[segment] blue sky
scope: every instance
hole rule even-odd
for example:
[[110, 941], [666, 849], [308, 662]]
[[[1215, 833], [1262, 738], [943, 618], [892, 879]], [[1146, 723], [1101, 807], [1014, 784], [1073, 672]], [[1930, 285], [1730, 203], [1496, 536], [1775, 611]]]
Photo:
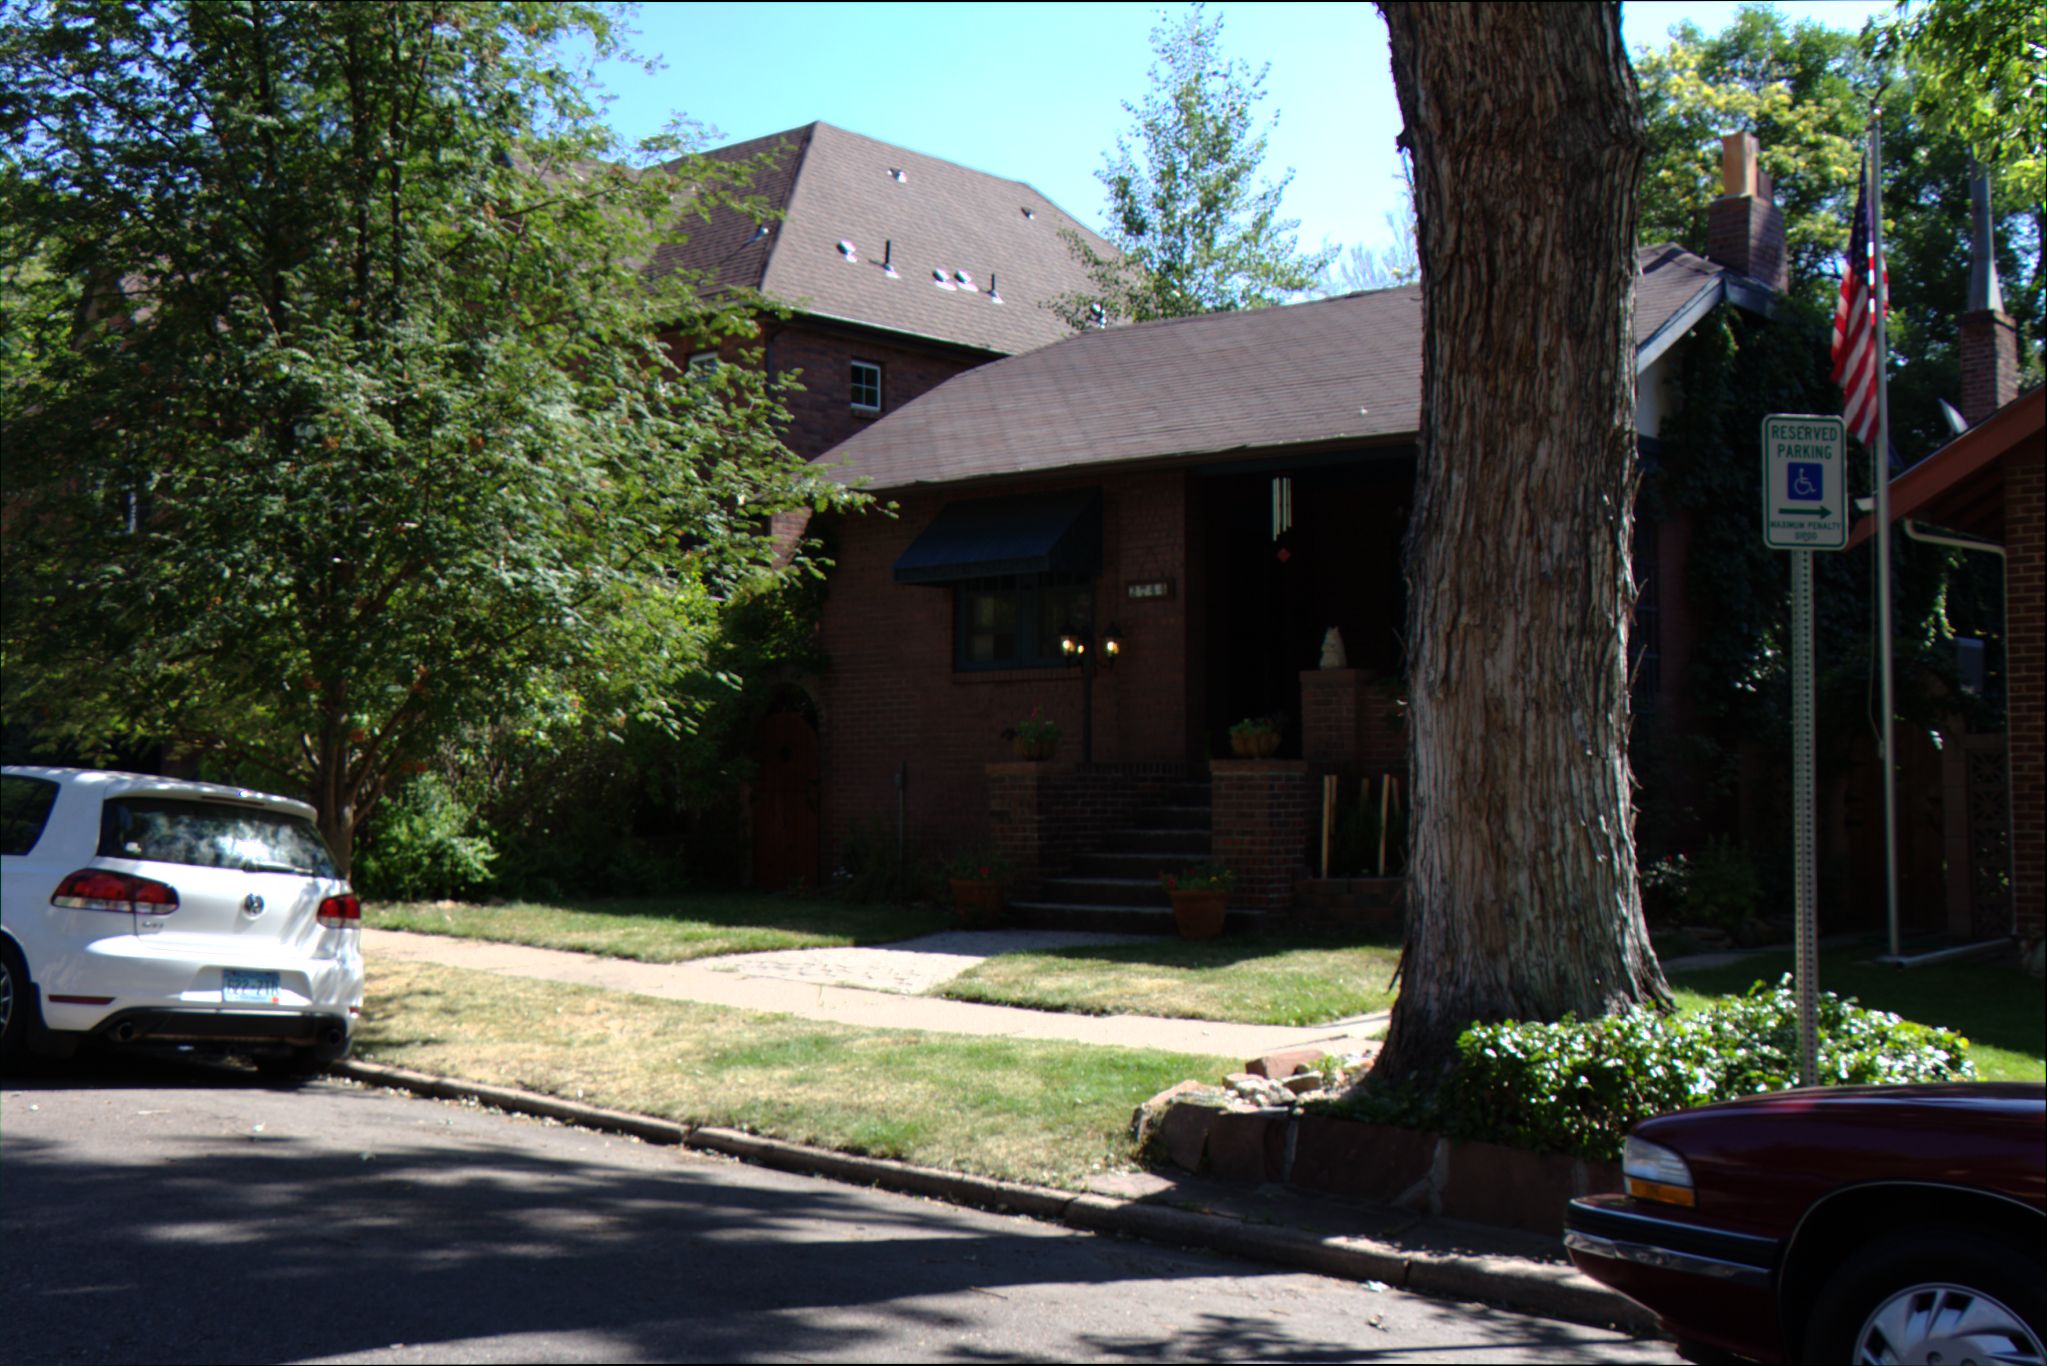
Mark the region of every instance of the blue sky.
[[[1162, 9], [1157, 3], [917, 4], [647, 4], [633, 21], [635, 50], [665, 63], [656, 76], [614, 62], [598, 68], [599, 82], [616, 97], [608, 115], [614, 130], [630, 141], [657, 131], [678, 114], [713, 127], [729, 142], [818, 121], [1027, 183], [1086, 223], [1101, 225], [1104, 192], [1093, 174], [1129, 120], [1121, 106], [1146, 94], [1151, 56], [1148, 35]], [[1286, 215], [1300, 219], [1302, 244], [1386, 244], [1400, 175], [1393, 142], [1401, 126], [1388, 65], [1383, 22], [1370, 4], [1224, 3], [1209, 6], [1223, 17], [1226, 50], [1253, 63], [1270, 62], [1265, 109], [1280, 112], [1267, 157], [1268, 173], [1296, 172], [1284, 201]], [[1710, 34], [1732, 21], [1736, 3], [1645, 3], [1623, 3], [1623, 33], [1631, 51], [1664, 46], [1670, 26], [1688, 18]], [[1808, 0], [1775, 6], [1784, 15], [1851, 31], [1892, 7], [1888, 0]]]

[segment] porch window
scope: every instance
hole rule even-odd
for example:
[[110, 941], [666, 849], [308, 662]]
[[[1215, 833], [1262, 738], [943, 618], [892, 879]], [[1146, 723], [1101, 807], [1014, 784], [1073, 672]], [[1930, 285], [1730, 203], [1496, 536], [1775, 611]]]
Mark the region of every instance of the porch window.
[[955, 670], [962, 671], [1043, 667], [1064, 664], [1059, 648], [1061, 634], [1086, 626], [1092, 618], [1093, 584], [1088, 575], [1049, 574], [996, 577], [965, 581], [955, 585]]

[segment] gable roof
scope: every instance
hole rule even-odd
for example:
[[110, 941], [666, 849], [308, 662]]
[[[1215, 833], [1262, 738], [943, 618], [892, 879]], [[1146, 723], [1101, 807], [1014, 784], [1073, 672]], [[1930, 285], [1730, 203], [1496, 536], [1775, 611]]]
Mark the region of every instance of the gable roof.
[[[1406, 443], [1419, 428], [1422, 333], [1421, 287], [1410, 286], [1278, 307], [1206, 315], [1093, 331], [962, 373], [842, 443], [822, 458], [835, 478], [883, 489], [1070, 468], [1275, 449]], [[1644, 367], [1725, 297], [1755, 307], [1754, 282], [1673, 245], [1641, 249], [1635, 323], [1639, 366]]]
[[[2047, 423], [2047, 388], [2035, 386], [1891, 480], [1888, 509], [1892, 520], [1923, 519], [1999, 542], [2005, 538], [2003, 469], [2007, 463], [2040, 463], [2047, 458], [2047, 445], [2040, 440]], [[1874, 534], [1874, 514], [1857, 519], [1846, 546], [1854, 548]]]
[[[656, 271], [683, 267], [705, 271], [715, 287], [749, 287], [809, 315], [894, 331], [1000, 354], [1026, 352], [1072, 334], [1045, 305], [1060, 295], [1087, 289], [1087, 278], [1061, 238], [1062, 228], [1077, 231], [1098, 253], [1113, 254], [1109, 245], [1024, 182], [1001, 178], [818, 123], [721, 148], [705, 155], [730, 163], [770, 153], [772, 169], [757, 176], [749, 190], [783, 215], [761, 235], [756, 220], [727, 209], [715, 210], [709, 222], [690, 222], [686, 241], [658, 247], [651, 264]], [[933, 284], [933, 271], [966, 272], [972, 284], [946, 289]], [[856, 259], [848, 261], [839, 242], [853, 243]], [[887, 250], [897, 278], [881, 268]]]

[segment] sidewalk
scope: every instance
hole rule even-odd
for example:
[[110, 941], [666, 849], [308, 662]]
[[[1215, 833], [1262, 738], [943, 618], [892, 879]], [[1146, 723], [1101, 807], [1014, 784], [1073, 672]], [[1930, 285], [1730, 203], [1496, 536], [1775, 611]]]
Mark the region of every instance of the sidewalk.
[[[1367, 1292], [1396, 1287], [1450, 1298], [1483, 1300], [1536, 1314], [1654, 1334], [1654, 1321], [1643, 1309], [1573, 1270], [1556, 1239], [1272, 1186], [1242, 1187], [1181, 1174], [1130, 1172], [1101, 1175], [1080, 1192], [1033, 1187], [817, 1148], [756, 1135], [605, 1110], [576, 1101], [350, 1060], [329, 1070], [362, 1083], [475, 1102], [807, 1174], [1044, 1219], [1084, 1230], [1214, 1251], [1360, 1282]], [[1371, 1052], [1387, 1026], [1385, 1011], [1317, 1027], [1289, 1028], [1152, 1017], [1095, 1017], [944, 1000], [898, 993], [928, 989], [992, 955], [1129, 937], [1029, 931], [950, 932], [879, 948], [801, 950], [656, 964], [484, 941], [365, 929], [362, 946], [368, 958], [423, 962], [863, 1026], [1146, 1048], [1247, 1060], [1290, 1048], [1319, 1047], [1331, 1052]]]
[[947, 1000], [896, 993], [927, 989], [993, 954], [1084, 942], [1116, 942], [1126, 936], [1049, 934], [1029, 931], [953, 932], [878, 948], [800, 950], [658, 965], [550, 949], [365, 928], [362, 948], [367, 959], [416, 961], [881, 1029], [905, 1029], [992, 1037], [1053, 1040], [1223, 1057], [1242, 1061], [1289, 1049], [1316, 1047], [1332, 1053], [1370, 1052], [1386, 1027], [1387, 1011], [1311, 1027], [1268, 1026], [1142, 1016], [1091, 1016]]

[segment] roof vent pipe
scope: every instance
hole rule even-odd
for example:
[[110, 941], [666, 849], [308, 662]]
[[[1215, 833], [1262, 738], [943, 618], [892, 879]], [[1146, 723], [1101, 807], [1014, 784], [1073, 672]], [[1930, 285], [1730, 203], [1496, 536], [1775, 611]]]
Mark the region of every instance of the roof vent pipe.
[[1003, 302], [999, 293], [996, 273], [991, 270], [988, 292], [991, 302], [998, 304]]
[[883, 272], [886, 278], [895, 279], [900, 277], [892, 264], [892, 239], [885, 239], [884, 259], [882, 265]]

